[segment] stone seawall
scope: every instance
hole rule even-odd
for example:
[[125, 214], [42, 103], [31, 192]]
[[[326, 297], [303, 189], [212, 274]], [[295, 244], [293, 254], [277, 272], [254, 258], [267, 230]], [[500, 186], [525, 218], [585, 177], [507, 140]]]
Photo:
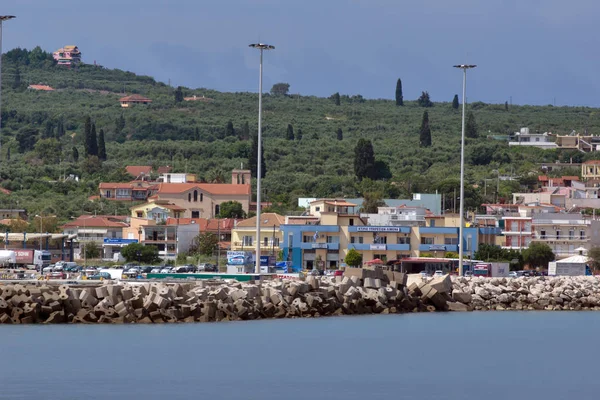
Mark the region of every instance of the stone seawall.
[[179, 283], [147, 282], [102, 282], [95, 286], [55, 285], [44, 283], [0, 284], [0, 323], [147, 323], [202, 322], [264, 319], [383, 313], [489, 310], [565, 310], [600, 309], [600, 286], [595, 278], [578, 277], [574, 278], [477, 278], [473, 279], [442, 277], [426, 279], [393, 272], [381, 278], [369, 276], [309, 277], [304, 281], [284, 281], [278, 280], [249, 283], [214, 281], [202, 281]]

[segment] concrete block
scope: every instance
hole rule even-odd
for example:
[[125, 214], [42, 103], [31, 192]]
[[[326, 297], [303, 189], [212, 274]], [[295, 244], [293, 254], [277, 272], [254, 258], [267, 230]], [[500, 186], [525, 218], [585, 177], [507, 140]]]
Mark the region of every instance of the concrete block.
[[100, 287], [96, 287], [95, 292], [96, 298], [101, 299], [107, 296], [108, 296], [108, 290], [106, 286], [98, 286]]
[[460, 302], [449, 302], [451, 303], [447, 303], [448, 309], [450, 311], [462, 311], [462, 312], [466, 311], [470, 311], [470, 309], [467, 305]]
[[456, 301], [465, 304], [470, 304], [472, 299], [472, 295], [469, 293], [463, 292], [456, 290], [455, 289], [452, 293], [452, 298]]
[[452, 287], [452, 282], [450, 276], [451, 275], [446, 274], [446, 275], [438, 277], [434, 277], [429, 283], [429, 287], [430, 286], [438, 291], [436, 292], [445, 293], [452, 293], [453, 285]]

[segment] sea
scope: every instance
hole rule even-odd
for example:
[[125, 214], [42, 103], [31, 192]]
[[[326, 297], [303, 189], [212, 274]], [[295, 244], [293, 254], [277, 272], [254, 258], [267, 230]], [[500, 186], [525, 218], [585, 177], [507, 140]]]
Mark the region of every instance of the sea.
[[363, 316], [165, 325], [0, 325], [0, 399], [61, 399], [167, 399], [258, 399], [262, 400], [319, 399], [367, 400], [382, 399], [498, 400], [503, 399], [600, 399], [599, 360], [600, 312], [474, 312], [470, 313], [435, 313]]

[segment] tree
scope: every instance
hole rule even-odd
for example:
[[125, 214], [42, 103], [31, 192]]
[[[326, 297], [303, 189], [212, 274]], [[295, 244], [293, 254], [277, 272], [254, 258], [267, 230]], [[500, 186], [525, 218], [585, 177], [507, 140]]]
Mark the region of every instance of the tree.
[[383, 192], [365, 192], [363, 195], [363, 202], [359, 212], [364, 213], [374, 214], [378, 213], [378, 207], [386, 207], [386, 203], [383, 200]]
[[91, 130], [92, 126], [91, 119], [88, 115], [85, 120], [84, 127], [84, 145], [85, 155], [89, 155], [91, 151]]
[[242, 127], [240, 135], [240, 139], [245, 141], [249, 140], [250, 136], [250, 132], [248, 120], [247, 122], [246, 120], [242, 126]]
[[474, 115], [470, 110], [467, 115], [467, 117], [465, 129], [465, 136], [469, 138], [477, 138], [478, 136], [478, 131], [476, 121]]
[[11, 155], [10, 147], [7, 147], [6, 160], [9, 161], [10, 161]]
[[339, 106], [341, 104], [340, 99], [340, 95], [338, 91], [331, 96], [330, 97], [334, 102], [336, 106]]
[[389, 165], [385, 162], [380, 160], [376, 160], [374, 165], [375, 173], [375, 179], [378, 180], [387, 180], [392, 178], [392, 174], [390, 170]]
[[455, 94], [452, 103], [452, 108], [454, 109], [458, 109], [459, 107], [459, 101], [458, 96], [459, 95]]
[[126, 121], [123, 115], [120, 115], [116, 120], [115, 122], [116, 132], [119, 133], [125, 128]]
[[20, 89], [21, 85], [21, 77], [20, 70], [17, 65], [17, 67], [15, 67], [14, 78], [13, 84], [12, 87], [15, 91], [16, 90]]
[[299, 141], [302, 139], [303, 134], [301, 129], [298, 129], [297, 133], [296, 134], [296, 140]]
[[352, 249], [348, 250], [348, 252], [345, 258], [344, 257], [344, 262], [348, 265], [352, 267], [360, 267], [362, 264], [362, 256], [359, 252], [352, 248]]
[[210, 256], [217, 247], [219, 241], [217, 235], [213, 233], [209, 232], [205, 232], [200, 234], [194, 239], [194, 243], [195, 247], [197, 253], [204, 255]]
[[336, 133], [337, 139], [338, 140], [340, 141], [343, 140], [343, 132], [341, 128], [338, 128]]
[[242, 204], [236, 201], [226, 201], [228, 202], [221, 203], [219, 207], [219, 217], [222, 218], [241, 218], [241, 219], [245, 218], [246, 214], [243, 208]]
[[505, 111], [508, 111], [509, 109], [508, 101], [505, 101]]
[[101, 161], [105, 161], [107, 158], [105, 143], [105, 137], [103, 129], [100, 129], [99, 135], [98, 138], [98, 143], [97, 148], [98, 146], [98, 157]]
[[181, 86], [178, 86], [176, 90], [175, 89], [174, 98], [176, 103], [178, 103], [182, 102], [184, 98], [182, 88]]
[[22, 127], [17, 133], [15, 137], [18, 143], [19, 151], [21, 153], [25, 153], [25, 152], [33, 150], [35, 144], [37, 139], [38, 134], [38, 130], [31, 127]]
[[290, 85], [287, 83], [277, 83], [272, 86], [270, 93], [273, 95], [280, 95], [284, 96], [288, 94]]
[[[253, 177], [257, 177], [257, 170], [258, 148], [258, 137], [257, 133], [252, 135], [252, 140], [250, 152], [248, 160], [248, 166], [250, 170]], [[264, 178], [266, 174], [266, 167], [264, 159], [264, 147], [261, 142], [261, 178]]]
[[591, 260], [590, 265], [594, 270], [596, 270], [600, 269], [600, 247], [594, 247], [589, 250], [588, 255], [588, 256]]
[[373, 148], [371, 141], [361, 138], [358, 141], [354, 151], [354, 168], [355, 174], [359, 181], [365, 178], [375, 179], [375, 160]]
[[395, 96], [396, 104], [398, 106], [403, 106], [403, 100], [402, 83], [400, 77], [397, 81]]
[[430, 147], [432, 144], [431, 132], [429, 123], [428, 112], [424, 111], [420, 130], [419, 143], [421, 147]]
[[196, 141], [200, 141], [201, 139], [199, 129], [198, 127], [195, 127], [195, 131], [194, 138]]
[[287, 128], [286, 139], [292, 141], [294, 140], [294, 133], [293, 126], [290, 124], [288, 124]]
[[47, 164], [58, 164], [60, 159], [61, 151], [61, 147], [60, 143], [57, 139], [53, 138], [39, 140], [35, 145], [34, 149], [37, 156]]
[[231, 137], [235, 136], [235, 130], [233, 124], [231, 120], [229, 120], [226, 125], [225, 132], [225, 137]]
[[72, 156], [73, 160], [75, 163], [78, 162], [79, 158], [79, 153], [77, 147], [73, 146], [72, 149]]
[[97, 137], [96, 128], [95, 124], [92, 124], [91, 132], [90, 137], [90, 143], [89, 141], [90, 146], [88, 154], [88, 156], [98, 156], [98, 144]]
[[132, 262], [137, 261], [150, 264], [155, 262], [159, 260], [158, 253], [158, 249], [154, 246], [148, 246], [138, 243], [132, 243], [125, 246], [121, 249], [121, 255], [125, 258], [127, 262]]
[[535, 268], [541, 267], [542, 268], [547, 268], [549, 262], [555, 259], [555, 256], [550, 247], [546, 243], [536, 242], [532, 242], [527, 249], [523, 250], [523, 258], [524, 262]]
[[44, 139], [54, 137], [54, 128], [53, 124], [51, 120], [47, 120], [46, 122], [42, 136]]
[[433, 104], [430, 99], [429, 93], [427, 91], [423, 91], [421, 96], [418, 98], [417, 102], [419, 106], [424, 107], [431, 107], [434, 105]]
[[82, 245], [82, 251], [85, 256], [86, 259], [93, 259], [100, 258], [100, 249], [97, 243], [93, 241], [91, 241]]
[[56, 138], [59, 139], [64, 136], [65, 133], [64, 124], [62, 120], [60, 120], [57, 122], [56, 133]]

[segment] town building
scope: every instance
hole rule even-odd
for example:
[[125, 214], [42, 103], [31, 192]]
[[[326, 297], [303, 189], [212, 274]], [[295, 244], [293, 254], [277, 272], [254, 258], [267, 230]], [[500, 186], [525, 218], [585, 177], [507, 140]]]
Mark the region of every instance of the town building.
[[577, 150], [584, 153], [593, 152], [600, 150], [600, 136], [590, 135], [585, 134], [581, 135], [574, 131], [569, 135], [556, 135], [556, 142], [557, 148], [569, 150]]
[[130, 208], [132, 217], [152, 220], [158, 223], [165, 223], [170, 218], [176, 218], [174, 219], [182, 218], [185, 211], [185, 209], [169, 202], [158, 200], [154, 200], [149, 202], [131, 207]]
[[233, 229], [240, 220], [232, 218], [212, 218], [214, 219], [198, 218], [194, 219], [190, 218], [167, 218], [167, 225], [180, 224], [198, 224], [200, 234], [205, 233], [212, 233], [218, 236], [219, 241], [219, 245], [222, 250], [231, 250], [232, 232]]
[[[423, 207], [438, 215], [442, 213], [442, 194], [413, 193], [412, 199], [383, 199], [383, 201], [387, 207], [396, 207], [404, 205], [408, 207]], [[346, 198], [343, 200], [356, 205], [356, 209], [357, 213], [361, 209], [364, 198]], [[311, 202], [317, 200], [317, 198], [298, 198], [298, 206], [302, 208], [308, 208]]]
[[146, 201], [151, 196], [155, 194], [158, 189], [158, 186], [152, 183], [144, 181], [133, 181], [131, 182], [120, 183], [108, 182], [103, 182], [99, 184], [99, 193], [101, 198], [120, 201]]
[[[260, 219], [261, 234], [260, 241], [260, 256], [275, 256], [279, 255], [280, 245], [283, 239], [280, 227], [285, 221], [285, 217], [275, 213], [262, 213]], [[237, 222], [231, 233], [231, 250], [238, 251], [251, 251], [256, 257], [256, 224], [257, 226], [256, 216], [248, 219]]]
[[583, 162], [581, 173], [583, 179], [586, 180], [592, 179], [597, 180], [595, 179], [600, 179], [600, 160], [590, 160]]
[[82, 54], [76, 45], [68, 45], [57, 50], [53, 53], [53, 57], [57, 62], [58, 65], [64, 65], [69, 66], [75, 65], [81, 63], [81, 58]]
[[131, 217], [129, 226], [123, 229], [123, 238], [131, 241], [135, 240], [145, 246], [154, 246], [157, 248], [159, 257], [168, 260], [174, 260], [178, 254], [188, 252], [199, 232], [199, 225], [194, 223], [184, 224], [168, 225], [165, 223], [158, 224], [156, 221], [149, 219]]
[[119, 99], [122, 108], [128, 108], [136, 104], [148, 104], [152, 102], [152, 100], [148, 98], [138, 94], [131, 94], [133, 95], [126, 96]]
[[537, 133], [530, 133], [529, 128], [525, 127], [514, 134], [511, 140], [508, 141], [509, 146], [522, 146], [537, 147], [543, 149], [555, 149], [557, 146], [553, 138], [551, 133], [545, 132], [541, 134]]
[[600, 226], [600, 221], [585, 218], [582, 214], [552, 213], [538, 213], [533, 215], [532, 228], [533, 232], [532, 241], [546, 243], [553, 251], [558, 259], [573, 256], [578, 254], [578, 248], [584, 248], [589, 251], [593, 247], [600, 245], [600, 238], [599, 234]]
[[95, 215], [86, 215], [84, 214], [62, 226], [64, 235], [73, 236], [76, 246], [74, 246], [75, 258], [83, 258], [81, 251], [81, 245], [90, 242], [95, 242], [98, 246], [104, 248], [101, 257], [107, 259], [113, 259], [113, 253], [112, 248], [103, 246], [106, 240], [115, 242], [122, 238], [123, 229], [129, 226], [127, 222], [127, 217], [123, 216]]

